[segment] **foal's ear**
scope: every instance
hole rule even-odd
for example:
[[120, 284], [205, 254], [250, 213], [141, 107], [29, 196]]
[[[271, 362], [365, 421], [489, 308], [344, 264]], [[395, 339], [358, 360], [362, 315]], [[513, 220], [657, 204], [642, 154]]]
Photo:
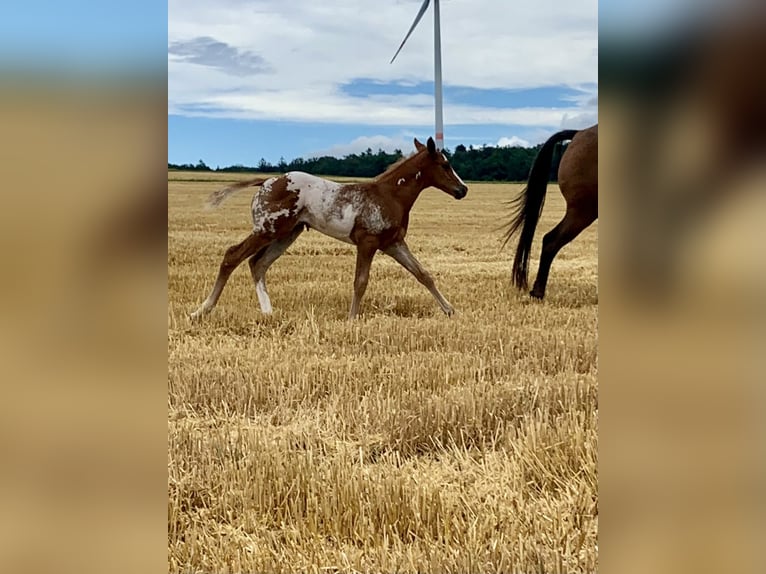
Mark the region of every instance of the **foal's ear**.
[[436, 152], [436, 148], [435, 143], [432, 137], [429, 137], [428, 141], [427, 142], [427, 147], [430, 154], [434, 154]]
[[419, 142], [417, 138], [414, 138], [414, 144], [417, 151], [421, 151], [425, 146], [420, 142]]

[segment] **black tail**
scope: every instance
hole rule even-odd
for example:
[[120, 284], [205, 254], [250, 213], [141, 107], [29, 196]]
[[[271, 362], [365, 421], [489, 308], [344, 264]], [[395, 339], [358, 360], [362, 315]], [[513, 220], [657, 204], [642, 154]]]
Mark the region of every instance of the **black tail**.
[[503, 245], [507, 243], [520, 227], [521, 232], [514, 260], [512, 271], [512, 282], [518, 288], [524, 290], [528, 288], [528, 261], [535, 230], [543, 208], [555, 145], [562, 141], [571, 140], [579, 130], [563, 130], [552, 135], [542, 146], [535, 159], [529, 175], [527, 185], [512, 203], [514, 210], [513, 218], [509, 225]]

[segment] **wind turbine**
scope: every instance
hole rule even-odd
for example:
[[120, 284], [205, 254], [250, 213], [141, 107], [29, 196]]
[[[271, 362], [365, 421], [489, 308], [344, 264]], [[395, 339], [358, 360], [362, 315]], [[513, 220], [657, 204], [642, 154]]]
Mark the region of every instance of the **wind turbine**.
[[[435, 74], [434, 84], [435, 102], [435, 134], [436, 146], [438, 150], [444, 150], [442, 90], [441, 43], [440, 34], [440, 11], [439, 0], [433, 0], [434, 6], [434, 52]], [[413, 23], [390, 63], [394, 61], [413, 31], [416, 27], [427, 9], [431, 0], [424, 0], [416, 17]]]

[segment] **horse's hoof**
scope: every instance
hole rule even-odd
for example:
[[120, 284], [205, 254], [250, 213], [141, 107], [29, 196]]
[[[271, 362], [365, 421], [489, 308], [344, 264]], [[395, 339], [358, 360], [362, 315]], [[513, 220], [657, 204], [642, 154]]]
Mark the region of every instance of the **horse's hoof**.
[[536, 299], [538, 300], [542, 300], [544, 297], [544, 293], [539, 293], [533, 290], [529, 293], [531, 297]]

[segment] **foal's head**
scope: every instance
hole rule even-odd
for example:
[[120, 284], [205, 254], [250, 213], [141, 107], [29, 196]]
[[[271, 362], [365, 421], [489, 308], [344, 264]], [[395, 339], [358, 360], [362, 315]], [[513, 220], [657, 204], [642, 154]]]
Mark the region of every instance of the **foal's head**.
[[443, 153], [437, 150], [433, 139], [430, 136], [425, 146], [415, 138], [414, 143], [419, 156], [423, 156], [418, 165], [420, 169], [426, 185], [435, 187], [451, 195], [457, 199], [461, 199], [466, 196], [468, 189], [464, 182], [456, 173]]

